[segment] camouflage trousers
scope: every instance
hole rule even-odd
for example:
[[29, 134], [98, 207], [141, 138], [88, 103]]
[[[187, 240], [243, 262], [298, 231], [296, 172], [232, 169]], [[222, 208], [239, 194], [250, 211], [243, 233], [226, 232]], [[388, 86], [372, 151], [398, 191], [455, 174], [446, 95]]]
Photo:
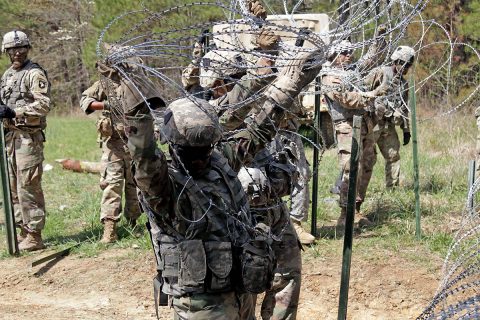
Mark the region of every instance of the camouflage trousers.
[[44, 196], [41, 184], [43, 171], [42, 163], [44, 159], [43, 148], [44, 150], [44, 136], [42, 132], [29, 133], [17, 130], [12, 130], [5, 135], [11, 193], [16, 225], [22, 225], [30, 230], [40, 231], [44, 228], [45, 222], [45, 203]]
[[297, 162], [295, 163], [299, 172], [299, 176], [297, 184], [293, 188], [291, 199], [291, 204], [290, 217], [297, 221], [306, 221], [308, 218], [308, 214], [310, 205], [309, 182], [311, 178], [311, 171], [305, 155], [305, 152], [302, 140], [300, 136], [296, 134], [286, 134], [288, 138], [296, 144], [297, 150]]
[[272, 246], [277, 260], [277, 265], [274, 271], [274, 277], [272, 289], [266, 291], [261, 308], [261, 315], [262, 319], [283, 320], [292, 320], [296, 319], [301, 285], [301, 277], [302, 263], [300, 249], [300, 245], [293, 225], [290, 223], [288, 211], [284, 204], [268, 210], [270, 217], [266, 222], [271, 228], [273, 234], [280, 238], [280, 241], [274, 241]]
[[141, 213], [136, 188], [131, 170], [131, 158], [129, 153], [126, 149], [125, 143], [122, 139], [113, 137], [102, 143], [102, 156], [101, 160], [102, 166], [100, 181], [100, 187], [103, 191], [101, 202], [101, 222], [105, 219], [110, 219], [117, 222], [120, 219], [122, 210], [122, 194], [125, 193], [125, 203], [124, 214], [127, 219], [137, 219]]
[[[362, 147], [360, 151], [359, 166], [357, 181], [356, 203], [361, 203], [364, 201], [369, 182], [371, 178], [373, 167], [376, 161], [375, 146], [375, 142], [373, 132], [373, 128], [374, 124], [370, 117], [364, 116], [362, 121], [361, 136]], [[346, 207], [347, 203], [347, 197], [349, 181], [351, 151], [352, 143], [353, 125], [352, 120], [348, 121], [342, 121], [335, 123], [335, 127], [337, 139], [339, 165], [342, 170], [342, 181], [340, 185], [340, 196], [339, 203], [340, 207]]]
[[385, 177], [386, 187], [389, 188], [399, 185], [400, 167], [400, 141], [394, 123], [388, 119], [385, 119], [377, 124], [374, 129], [374, 139], [379, 148], [380, 152], [385, 160]]
[[177, 320], [255, 320], [254, 311], [255, 306], [254, 301], [254, 296], [250, 294], [239, 294], [233, 291], [223, 293], [212, 293], [194, 294], [190, 296], [172, 297], [172, 305], [174, 309], [174, 319]]

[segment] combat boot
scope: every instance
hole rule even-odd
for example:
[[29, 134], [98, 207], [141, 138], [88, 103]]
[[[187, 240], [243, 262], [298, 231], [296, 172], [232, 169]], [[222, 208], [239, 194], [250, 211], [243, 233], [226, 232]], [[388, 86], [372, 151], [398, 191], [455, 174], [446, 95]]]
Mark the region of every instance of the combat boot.
[[309, 245], [314, 243], [315, 239], [315, 237], [311, 234], [306, 231], [302, 226], [300, 221], [295, 220], [291, 219], [292, 222], [298, 238], [301, 244], [305, 245]]
[[100, 241], [101, 243], [108, 244], [117, 241], [116, 224], [117, 223], [113, 220], [108, 219], [104, 219], [103, 223], [104, 225], [104, 231], [102, 239]]
[[17, 235], [17, 243], [21, 243], [27, 236], [28, 233], [25, 227], [21, 225], [22, 226], [19, 226], [20, 231]]
[[18, 247], [20, 251], [31, 251], [40, 250], [45, 248], [45, 246], [42, 239], [40, 231], [29, 231], [31, 232], [27, 232], [27, 234], [23, 241], [19, 243]]

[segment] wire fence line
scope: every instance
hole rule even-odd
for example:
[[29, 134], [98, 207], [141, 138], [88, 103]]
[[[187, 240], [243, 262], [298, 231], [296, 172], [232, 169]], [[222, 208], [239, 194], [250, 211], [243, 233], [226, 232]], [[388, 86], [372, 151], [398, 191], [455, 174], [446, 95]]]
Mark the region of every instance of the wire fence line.
[[[98, 41], [97, 52], [98, 58], [115, 70], [138, 91], [140, 96], [147, 100], [141, 84], [135, 80], [135, 73], [141, 72], [160, 88], [159, 92], [167, 104], [179, 98], [190, 98], [207, 95], [208, 90], [204, 88], [195, 93], [187, 91], [181, 83], [181, 73], [193, 62], [199, 68], [202, 58], [193, 54], [200, 30], [209, 30], [206, 34], [213, 44], [208, 49], [213, 50], [223, 57], [232, 55], [239, 58], [218, 60], [215, 68], [219, 73], [231, 71], [243, 75], [241, 79], [225, 77], [231, 85], [243, 86], [245, 82], [262, 80], [261, 67], [256, 63], [261, 57], [276, 60], [273, 77], [277, 76], [293, 64], [300, 63], [299, 55], [312, 53], [312, 58], [302, 67], [307, 69], [326, 64], [330, 52], [356, 51], [358, 56], [365, 56], [371, 46], [383, 40], [386, 44], [376, 53], [369, 68], [356, 70], [361, 60], [352, 63], [349, 69], [354, 70], [342, 78], [340, 84], [332, 86], [323, 85], [319, 92], [314, 90], [304, 91], [297, 97], [291, 97], [299, 105], [303, 97], [316, 94], [324, 94], [330, 91], [354, 90], [365, 91], [364, 77], [375, 67], [391, 65], [390, 56], [397, 46], [407, 44], [415, 49], [416, 61], [412, 69], [417, 79], [415, 89], [417, 93], [429, 83], [442, 79], [448, 105], [445, 110], [419, 122], [452, 115], [473, 100], [479, 89], [480, 85], [476, 84], [474, 90], [459, 102], [453, 104], [455, 92], [451, 91], [451, 81], [453, 52], [459, 47], [469, 47], [480, 61], [480, 53], [470, 44], [456, 42], [442, 25], [431, 19], [424, 19], [422, 12], [429, 1], [346, 1], [337, 11], [329, 13], [329, 30], [320, 33], [306, 32], [300, 26], [294, 15], [303, 1], [299, 0], [292, 6], [284, 0], [283, 4], [284, 12], [275, 12], [269, 0], [264, 2], [270, 14], [285, 14], [288, 18], [289, 24], [260, 20], [250, 14], [246, 0], [216, 0], [183, 4], [161, 11], [156, 11], [145, 6], [143, 10], [128, 12], [114, 19], [103, 31]], [[479, 276], [480, 272], [479, 247], [479, 205], [476, 201], [476, 195], [480, 187], [480, 180], [476, 180], [470, 191], [467, 203], [474, 202], [474, 207], [466, 205], [461, 226], [449, 251], [443, 267], [443, 277], [435, 297], [418, 319], [480, 319]], [[194, 9], [203, 10], [221, 9], [226, 17], [220, 21], [196, 21], [187, 26], [174, 23], [176, 13]], [[416, 74], [416, 68], [424, 51], [433, 46], [444, 51], [443, 59], [437, 62], [428, 73]], [[284, 35], [274, 53], [260, 50], [254, 44], [254, 39], [264, 30]], [[239, 110], [253, 104], [261, 104], [272, 84], [268, 82], [244, 99], [228, 105], [228, 111]], [[122, 102], [112, 97], [115, 121], [124, 121]], [[105, 49], [104, 43], [117, 28], [125, 30], [113, 43], [115, 50]], [[417, 27], [420, 32], [415, 39], [405, 37], [406, 29], [413, 26]], [[315, 143], [306, 137], [301, 137], [313, 147], [325, 151], [325, 142]], [[290, 107], [284, 112], [293, 120], [301, 120], [301, 116]], [[151, 110], [157, 122], [161, 123], [162, 114], [155, 110]], [[297, 135], [301, 134], [279, 126], [276, 131], [281, 134], [290, 131]], [[443, 36], [432, 41], [428, 34], [435, 31]], [[306, 45], [301, 46], [295, 45], [296, 39], [302, 39]], [[401, 100], [401, 104], [408, 110], [408, 101]], [[306, 124], [316, 133], [317, 128], [311, 123]], [[400, 92], [394, 92], [400, 97], [405, 96]]]

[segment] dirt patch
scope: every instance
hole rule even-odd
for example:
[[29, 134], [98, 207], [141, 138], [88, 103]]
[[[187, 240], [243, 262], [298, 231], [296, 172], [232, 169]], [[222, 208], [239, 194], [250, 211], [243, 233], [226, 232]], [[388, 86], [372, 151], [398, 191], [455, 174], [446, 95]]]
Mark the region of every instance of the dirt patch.
[[[113, 249], [101, 253], [98, 257], [84, 258], [72, 255], [41, 267], [32, 268], [28, 266], [36, 256], [0, 260], [0, 319], [87, 319], [91, 320], [102, 319], [155, 319], [155, 313], [152, 295], [152, 280], [155, 270], [152, 256], [142, 251], [133, 249]], [[354, 258], [351, 273], [351, 283], [349, 299], [349, 319], [413, 319], [418, 316], [431, 298], [439, 282], [431, 272], [395, 255], [384, 257], [375, 263]], [[298, 320], [336, 319], [340, 278], [341, 258], [337, 253], [327, 257], [314, 258], [307, 249], [304, 259], [303, 285], [298, 316]], [[161, 319], [172, 319], [172, 311], [167, 308], [161, 308]]]

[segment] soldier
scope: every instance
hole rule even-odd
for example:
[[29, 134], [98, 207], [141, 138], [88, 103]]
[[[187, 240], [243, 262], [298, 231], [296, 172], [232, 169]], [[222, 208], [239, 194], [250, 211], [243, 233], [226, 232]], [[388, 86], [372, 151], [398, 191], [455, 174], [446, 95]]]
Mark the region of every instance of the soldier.
[[[126, 145], [126, 137], [123, 122], [111, 107], [122, 103], [133, 104], [137, 103], [131, 92], [122, 81], [111, 81], [107, 79], [97, 81], [82, 93], [80, 107], [86, 114], [90, 114], [98, 110], [103, 112], [97, 122], [97, 126], [102, 154], [101, 160], [100, 187], [103, 191], [102, 195], [100, 219], [104, 227], [104, 232], [100, 243], [111, 243], [117, 240], [116, 228], [122, 212], [122, 194], [125, 193], [125, 203], [123, 212], [129, 226], [134, 228], [141, 213], [136, 188], [131, 171], [131, 158]], [[150, 88], [154, 85], [149, 83], [147, 77], [141, 77], [143, 88]], [[150, 91], [146, 90], [151, 98], [159, 95], [151, 88]], [[107, 45], [108, 50], [112, 49], [120, 52], [122, 48], [114, 48]], [[137, 74], [142, 71], [136, 70]], [[106, 99], [110, 97], [111, 101]]]
[[395, 187], [399, 185], [400, 166], [400, 142], [396, 129], [396, 125], [399, 125], [403, 133], [403, 145], [407, 145], [411, 138], [409, 125], [408, 94], [408, 84], [404, 77], [413, 63], [415, 52], [413, 48], [406, 46], [399, 46], [393, 53], [390, 58], [392, 62], [392, 66], [385, 66], [374, 69], [367, 76], [365, 80], [366, 85], [373, 89], [377, 88], [377, 94], [381, 96], [375, 99], [375, 112], [376, 124], [374, 128], [374, 139], [379, 148], [381, 153], [385, 160], [385, 179], [387, 188]]
[[28, 55], [31, 45], [28, 36], [22, 31], [15, 30], [5, 34], [2, 43], [2, 52], [8, 54], [12, 65], [1, 77], [0, 99], [1, 97], [0, 114], [4, 124], [10, 184], [16, 223], [20, 230], [18, 238], [20, 250], [32, 251], [45, 248], [41, 235], [41, 232], [45, 224], [45, 205], [44, 196], [41, 184], [43, 169], [42, 163], [44, 159], [43, 149], [45, 140], [46, 116], [50, 110], [50, 84], [45, 70], [39, 65], [28, 59]]
[[163, 152], [156, 147], [153, 135], [153, 122], [148, 109], [144, 104], [127, 114], [128, 146], [135, 164], [135, 180], [142, 192], [144, 205], [154, 230], [158, 230], [153, 239], [156, 251], [159, 271], [163, 280], [162, 291], [170, 296], [176, 317], [180, 319], [254, 319], [252, 296], [241, 291], [238, 286], [240, 278], [247, 287], [261, 286], [268, 275], [262, 270], [244, 275], [239, 268], [243, 261], [238, 249], [248, 244], [253, 234], [253, 223], [245, 194], [239, 181], [227, 161], [214, 147], [223, 135], [214, 110], [206, 101], [192, 97], [173, 101], [165, 112], [163, 132], [164, 137], [168, 142], [172, 162], [168, 163]]
[[[257, 151], [252, 159], [243, 164], [238, 176], [244, 190], [248, 197], [252, 214], [257, 221], [261, 221], [270, 227], [275, 237], [273, 248], [277, 262], [273, 287], [266, 291], [261, 310], [262, 319], [294, 319], [297, 312], [301, 281], [301, 260], [300, 247], [295, 230], [290, 222], [288, 209], [281, 197], [291, 194], [298, 172], [287, 155], [297, 156], [297, 150], [291, 150], [287, 153], [284, 149], [285, 145], [281, 137], [277, 134], [276, 139], [279, 145], [270, 150], [268, 140], [257, 144], [265, 146]], [[208, 63], [209, 68], [202, 66], [200, 73], [200, 82], [204, 89], [213, 91], [214, 100], [210, 101], [218, 110], [225, 111], [220, 120], [223, 128], [234, 131], [244, 127], [243, 119], [253, 115], [251, 108], [244, 107], [227, 109], [241, 102], [256, 92], [255, 90], [265, 84], [267, 77], [262, 80], [248, 75], [238, 80], [239, 84], [224, 90], [218, 90], [226, 80], [236, 77], [239, 71], [234, 68], [228, 68], [227, 65], [234, 66], [238, 61], [237, 55], [229, 53], [210, 51], [203, 59], [211, 59]], [[275, 165], [276, 170], [270, 170], [273, 165], [273, 159], [283, 158], [282, 164]], [[264, 68], [252, 72], [261, 72], [265, 77], [271, 68]], [[257, 63], [263, 65], [272, 65], [269, 61], [262, 60]], [[223, 65], [222, 72], [215, 72], [215, 66]]]
[[329, 62], [324, 67], [322, 71], [322, 88], [325, 92], [325, 98], [329, 106], [337, 138], [338, 158], [342, 172], [342, 181], [340, 185], [340, 192], [339, 205], [341, 209], [340, 216], [337, 221], [337, 226], [341, 227], [345, 224], [350, 163], [353, 119], [355, 115], [363, 116], [363, 120], [361, 133], [362, 147], [359, 169], [356, 204], [356, 215], [359, 225], [369, 225], [371, 221], [360, 215], [360, 207], [364, 200], [367, 184], [361, 182], [365, 180], [370, 181], [371, 172], [367, 170], [372, 167], [366, 164], [370, 164], [376, 160], [374, 149], [373, 128], [373, 122], [364, 109], [369, 107], [376, 92], [362, 92], [362, 88], [354, 88], [354, 84], [361, 82], [359, 70], [364, 70], [371, 66], [376, 55], [382, 47], [377, 44], [373, 45], [364, 57], [355, 65], [356, 70], [351, 67], [353, 53], [350, 41], [342, 41], [337, 49], [331, 49], [328, 58]]
[[311, 178], [311, 171], [305, 155], [305, 151], [301, 136], [297, 133], [300, 126], [293, 116], [288, 121], [287, 132], [283, 133], [287, 138], [295, 144], [296, 155], [295, 156], [295, 163], [299, 173], [299, 177], [297, 182], [294, 186], [291, 195], [291, 200], [290, 217], [299, 240], [304, 245], [310, 245], [315, 242], [315, 237], [303, 228], [302, 222], [307, 220], [310, 206], [309, 181]]

